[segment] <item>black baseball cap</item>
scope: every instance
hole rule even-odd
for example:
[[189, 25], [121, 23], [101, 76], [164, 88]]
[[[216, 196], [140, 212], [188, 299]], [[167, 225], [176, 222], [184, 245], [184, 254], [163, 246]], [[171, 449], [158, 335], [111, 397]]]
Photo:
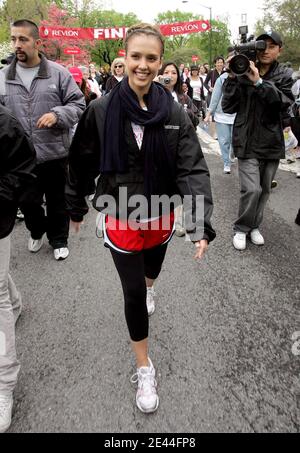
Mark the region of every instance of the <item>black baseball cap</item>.
[[273, 40], [273, 42], [281, 47], [282, 47], [282, 39], [279, 33], [278, 33], [274, 31], [270, 31], [268, 32], [264, 32], [256, 38], [256, 41], [260, 40], [271, 39]]

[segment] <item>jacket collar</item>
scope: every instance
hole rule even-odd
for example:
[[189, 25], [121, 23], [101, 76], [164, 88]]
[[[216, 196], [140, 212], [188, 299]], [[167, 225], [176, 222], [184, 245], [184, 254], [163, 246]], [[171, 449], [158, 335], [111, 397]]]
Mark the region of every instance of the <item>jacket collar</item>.
[[[37, 77], [43, 78], [47, 78], [50, 77], [50, 69], [49, 64], [46, 58], [43, 54], [39, 54], [39, 56], [41, 60], [39, 69]], [[8, 68], [7, 74], [6, 75], [6, 79], [9, 80], [15, 80], [16, 78], [16, 71], [17, 59], [15, 56]]]
[[[279, 65], [278, 61], [276, 59], [270, 66], [270, 67], [267, 73], [265, 73], [262, 77], [263, 79], [267, 79], [273, 76], [274, 72], [275, 72]], [[258, 68], [259, 70], [259, 65]]]

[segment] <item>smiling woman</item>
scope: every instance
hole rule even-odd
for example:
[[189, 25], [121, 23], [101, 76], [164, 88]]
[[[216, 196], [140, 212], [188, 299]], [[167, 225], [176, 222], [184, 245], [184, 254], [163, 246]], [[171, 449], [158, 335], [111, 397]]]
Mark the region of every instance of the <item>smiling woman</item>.
[[126, 58], [125, 59], [128, 77], [129, 81], [129, 85], [136, 94], [143, 105], [143, 97], [148, 91], [153, 80], [161, 67], [162, 57], [164, 46], [163, 39], [158, 29], [141, 24], [140, 26], [130, 28], [125, 41]]
[[112, 75], [108, 78], [106, 85], [106, 94], [110, 92], [114, 87], [118, 83], [122, 80], [125, 75], [125, 63], [124, 58], [118, 57], [116, 58], [115, 58], [111, 65], [111, 71]]
[[[125, 41], [127, 76], [113, 88], [109, 94], [90, 104], [78, 125], [72, 144], [69, 156], [70, 176], [67, 189], [68, 208], [75, 231], [79, 231], [80, 223], [88, 209], [85, 199], [91, 179], [101, 173], [93, 203], [95, 208], [103, 213], [102, 226], [105, 245], [109, 248], [121, 281], [124, 295], [126, 320], [138, 369], [131, 381], [138, 384], [136, 403], [141, 412], [152, 413], [158, 408], [159, 402], [156, 388], [155, 369], [148, 355], [148, 345], [149, 315], [153, 314], [155, 307], [153, 283], [160, 273], [168, 245], [174, 230], [174, 205], [181, 203], [181, 197], [187, 196], [192, 198], [192, 219], [199, 219], [192, 226], [188, 223], [187, 228], [191, 240], [195, 243], [195, 258], [199, 259], [204, 255], [209, 241], [214, 239], [215, 233], [210, 223], [212, 201], [209, 174], [195, 130], [182, 106], [175, 102], [169, 90], [153, 80], [161, 66], [164, 46], [162, 35], [158, 29], [148, 24], [139, 24], [128, 29]], [[197, 217], [197, 195], [205, 203], [199, 210], [202, 214]], [[106, 207], [108, 198], [115, 210]], [[167, 206], [162, 206], [162, 198], [167, 200]], [[147, 208], [142, 212], [137, 205], [142, 205]]]

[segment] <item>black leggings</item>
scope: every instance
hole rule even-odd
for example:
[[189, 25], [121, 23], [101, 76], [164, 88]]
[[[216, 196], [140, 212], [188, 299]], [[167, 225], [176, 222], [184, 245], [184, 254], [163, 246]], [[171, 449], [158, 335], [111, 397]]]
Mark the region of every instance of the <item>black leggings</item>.
[[130, 336], [133, 341], [140, 341], [148, 337], [148, 332], [149, 324], [146, 303], [146, 286], [145, 277], [152, 279], [156, 279], [160, 272], [167, 248], [167, 244], [145, 250], [136, 254], [129, 255], [120, 253], [110, 249], [114, 263], [119, 274], [123, 290], [125, 305], [125, 314]]

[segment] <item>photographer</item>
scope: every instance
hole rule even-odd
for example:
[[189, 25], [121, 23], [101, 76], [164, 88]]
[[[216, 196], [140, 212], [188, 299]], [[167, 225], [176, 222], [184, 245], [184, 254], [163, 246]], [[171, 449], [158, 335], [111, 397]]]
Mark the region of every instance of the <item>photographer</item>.
[[279, 164], [279, 160], [285, 156], [283, 129], [289, 127], [290, 118], [287, 111], [293, 102], [291, 88], [293, 83], [292, 76], [292, 70], [276, 62], [282, 50], [282, 41], [279, 34], [273, 31], [259, 36], [256, 41], [265, 41], [265, 50], [257, 50], [257, 67], [253, 61], [249, 61], [249, 70], [243, 75], [238, 77], [231, 71], [223, 86], [223, 93], [222, 108], [225, 113], [237, 113], [233, 129], [233, 149], [239, 163], [239, 174], [241, 190], [238, 219], [234, 222], [234, 232], [233, 245], [238, 250], [244, 250], [246, 246], [246, 235], [249, 234], [252, 242], [256, 245], [264, 245], [264, 239], [259, 230], [263, 217], [264, 209], [270, 193], [271, 183]]
[[[179, 70], [177, 66], [174, 62], [165, 62], [158, 74], [163, 77], [158, 77], [158, 82], [162, 83], [164, 87], [170, 91], [175, 101], [179, 103], [183, 106], [187, 113], [195, 129], [196, 129], [199, 123], [199, 119], [198, 116], [199, 112], [197, 108], [193, 103], [192, 99], [190, 98], [188, 94], [184, 93], [182, 89], [182, 84], [179, 73]], [[166, 78], [167, 80], [168, 83], [166, 83]]]

